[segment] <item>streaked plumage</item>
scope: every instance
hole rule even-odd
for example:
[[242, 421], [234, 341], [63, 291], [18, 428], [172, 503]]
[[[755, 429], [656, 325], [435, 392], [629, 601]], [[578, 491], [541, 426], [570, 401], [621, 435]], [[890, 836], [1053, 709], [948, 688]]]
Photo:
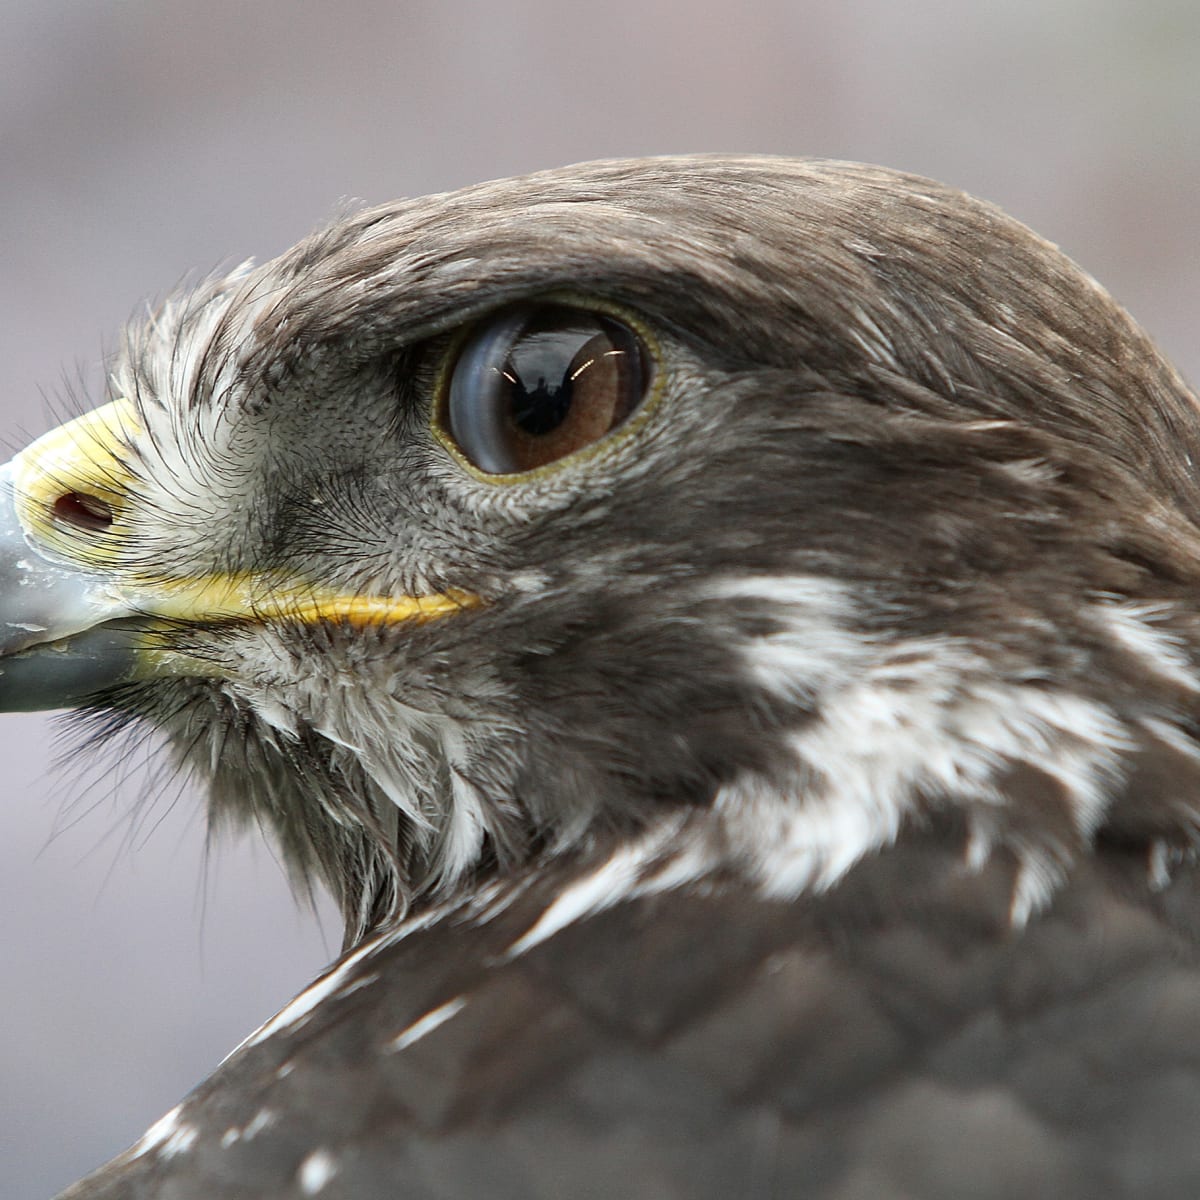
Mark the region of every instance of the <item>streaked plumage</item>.
[[[691, 157], [591, 164], [350, 215], [281, 258], [173, 300], [127, 338], [93, 454], [35, 446], [13, 467], [22, 536], [104, 584], [103, 616], [11, 644], [8, 705], [67, 633], [67, 660], [133, 654], [99, 691], [61, 690], [105, 727], [146, 720], [166, 732], [181, 763], [210, 781], [212, 818], [272, 828], [296, 877], [321, 879], [342, 903], [349, 956], [242, 1048], [144, 1140], [68, 1196], [123, 1198], [578, 1196], [1187, 1196], [1200, 1176], [1200, 984], [1196, 940], [1200, 547], [1197, 402], [1146, 337], [1088, 276], [1001, 212], [928, 181], [856, 164]], [[493, 336], [560, 337], [647, 388], [550, 456], [509, 475], [483, 473], [446, 397], [465, 361], [491, 387]], [[610, 376], [580, 376], [599, 395]]]

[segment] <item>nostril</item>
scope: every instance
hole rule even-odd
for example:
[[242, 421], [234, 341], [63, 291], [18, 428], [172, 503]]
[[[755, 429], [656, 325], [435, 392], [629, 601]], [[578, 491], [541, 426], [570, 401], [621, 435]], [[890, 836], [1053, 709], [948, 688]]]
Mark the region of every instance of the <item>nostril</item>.
[[114, 516], [112, 506], [98, 497], [86, 493], [68, 492], [58, 497], [53, 504], [53, 516], [58, 520], [79, 529], [89, 531], [105, 531], [112, 525]]

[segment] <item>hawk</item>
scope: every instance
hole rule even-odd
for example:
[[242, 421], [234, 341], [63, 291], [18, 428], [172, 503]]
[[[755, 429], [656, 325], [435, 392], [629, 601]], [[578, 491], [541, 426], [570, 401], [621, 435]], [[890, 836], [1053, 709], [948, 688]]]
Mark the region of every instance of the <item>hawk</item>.
[[1088, 1198], [1193, 1196], [1200, 1179], [1200, 621], [1200, 420], [1195, 399], [1143, 332], [1088, 275], [999, 210], [929, 180], [856, 163], [688, 156], [588, 164], [350, 214], [269, 264], [244, 267], [167, 302], [125, 336], [104, 405], [36, 441], [4, 468], [0, 706], [77, 708], [99, 738], [135, 724], [160, 730], [180, 767], [206, 780], [211, 821], [268, 828], [298, 882], [328, 887], [345, 917], [345, 955], [132, 1147], [65, 1194], [73, 1200], [537, 1197]]

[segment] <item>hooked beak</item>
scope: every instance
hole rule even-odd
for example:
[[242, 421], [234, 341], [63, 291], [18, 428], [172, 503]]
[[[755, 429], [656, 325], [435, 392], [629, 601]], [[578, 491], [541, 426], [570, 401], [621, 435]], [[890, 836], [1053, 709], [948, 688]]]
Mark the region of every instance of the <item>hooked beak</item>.
[[163, 675], [216, 673], [165, 649], [161, 630], [184, 623], [258, 622], [332, 622], [357, 626], [426, 621], [479, 605], [478, 597], [459, 591], [395, 597], [338, 592], [302, 579], [277, 577], [261, 572], [153, 576], [137, 569], [131, 551], [136, 488], [130, 447], [138, 432], [134, 410], [127, 401], [115, 401], [49, 432], [0, 468], [0, 712], [74, 707], [117, 685]]

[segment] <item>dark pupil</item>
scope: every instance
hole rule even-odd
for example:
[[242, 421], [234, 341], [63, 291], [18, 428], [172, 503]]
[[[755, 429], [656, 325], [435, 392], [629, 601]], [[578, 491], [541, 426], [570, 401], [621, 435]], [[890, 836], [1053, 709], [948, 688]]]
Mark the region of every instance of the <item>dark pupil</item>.
[[553, 304], [515, 306], [487, 318], [464, 345], [451, 373], [444, 415], [448, 431], [471, 464], [490, 474], [512, 474], [530, 471], [564, 458], [598, 441], [622, 424], [642, 401], [650, 376], [644, 347], [628, 325], [600, 313]]
[[521, 431], [533, 437], [544, 436], [559, 427], [566, 418], [572, 405], [577, 354], [580, 348], [596, 337], [595, 327], [581, 328], [568, 326], [532, 333], [526, 332], [510, 353], [503, 372], [510, 385], [511, 421]]

